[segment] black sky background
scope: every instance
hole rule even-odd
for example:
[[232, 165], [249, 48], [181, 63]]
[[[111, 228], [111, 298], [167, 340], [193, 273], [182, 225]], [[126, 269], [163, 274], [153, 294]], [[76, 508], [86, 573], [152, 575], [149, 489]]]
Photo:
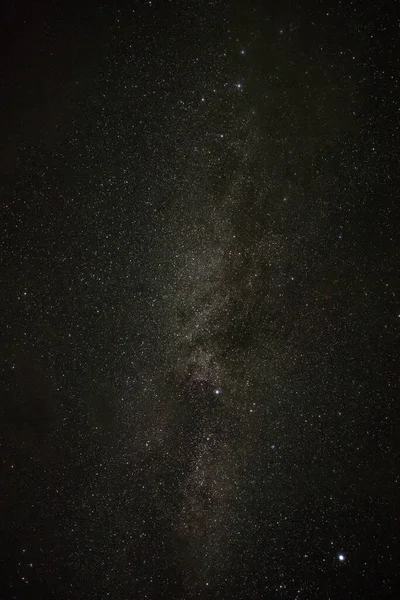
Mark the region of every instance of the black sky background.
[[399, 23], [393, 2], [368, 7], [364, 3], [172, 2], [152, 1], [129, 3], [17, 3], [2, 9], [1, 90], [2, 303], [1, 502], [1, 598], [272, 598], [395, 598], [399, 597], [397, 349], [399, 314], [398, 297]]

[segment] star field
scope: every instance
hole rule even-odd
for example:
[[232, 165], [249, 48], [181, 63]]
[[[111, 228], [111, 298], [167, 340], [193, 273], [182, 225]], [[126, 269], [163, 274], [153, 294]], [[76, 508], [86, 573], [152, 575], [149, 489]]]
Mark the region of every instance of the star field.
[[319, 3], [153, 0], [149, 2], [8, 6], [3, 18], [1, 195], [3, 208], [2, 405], [0, 428], [2, 472], [0, 598], [81, 599], [335, 599], [397, 598], [399, 586], [398, 462], [396, 348], [399, 324], [397, 227], [399, 70], [398, 21], [391, 1], [374, 7], [358, 2]]

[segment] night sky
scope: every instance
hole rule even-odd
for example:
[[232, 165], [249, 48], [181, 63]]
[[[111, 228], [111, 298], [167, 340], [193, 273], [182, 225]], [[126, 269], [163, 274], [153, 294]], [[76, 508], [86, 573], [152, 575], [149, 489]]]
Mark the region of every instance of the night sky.
[[2, 358], [0, 430], [0, 598], [56, 600], [162, 600], [330, 600], [398, 598], [400, 583], [398, 390], [396, 368], [400, 308], [398, 303], [400, 150], [399, 119], [400, 76], [399, 25], [394, 2], [337, 1], [333, 2], [161, 0], [81, 3], [9, 2], [1, 17], [1, 160]]

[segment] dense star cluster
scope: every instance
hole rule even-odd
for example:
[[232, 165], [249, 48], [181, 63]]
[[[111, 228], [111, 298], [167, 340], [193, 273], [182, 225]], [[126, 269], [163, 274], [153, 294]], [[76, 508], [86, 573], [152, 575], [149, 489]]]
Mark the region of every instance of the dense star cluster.
[[397, 215], [399, 143], [399, 73], [398, 22], [392, 3], [371, 7], [364, 2], [304, 2], [151, 0], [143, 2], [11, 4], [4, 13], [1, 92], [2, 112], [1, 192], [4, 228], [0, 244], [3, 269], [1, 450], [0, 599], [229, 600], [333, 600], [399, 597], [398, 459], [396, 341], [399, 321]]

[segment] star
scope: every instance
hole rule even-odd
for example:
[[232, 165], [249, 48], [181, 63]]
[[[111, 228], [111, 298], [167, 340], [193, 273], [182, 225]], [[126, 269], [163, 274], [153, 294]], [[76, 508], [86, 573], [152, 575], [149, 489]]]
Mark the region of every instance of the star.
[[345, 555], [342, 553], [338, 553], [337, 557], [340, 562], [344, 562], [345, 560]]

